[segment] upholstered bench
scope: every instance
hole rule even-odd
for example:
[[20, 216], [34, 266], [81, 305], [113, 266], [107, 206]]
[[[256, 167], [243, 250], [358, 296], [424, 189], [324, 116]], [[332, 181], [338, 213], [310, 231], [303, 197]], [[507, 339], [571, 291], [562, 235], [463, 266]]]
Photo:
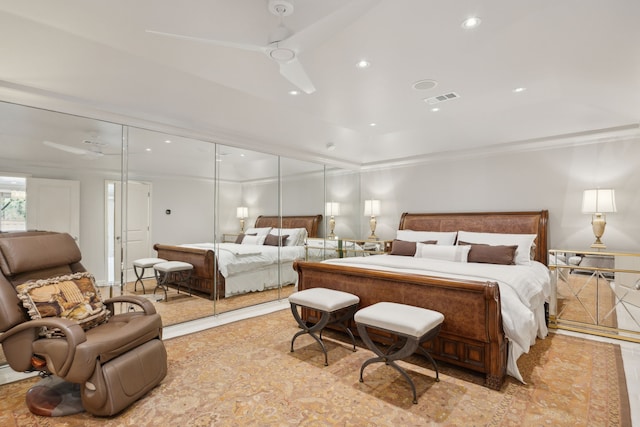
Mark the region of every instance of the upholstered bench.
[[[417, 397], [415, 385], [407, 373], [394, 361], [403, 359], [411, 355], [417, 350], [426, 356], [432, 362], [436, 375], [436, 381], [439, 381], [438, 369], [434, 360], [421, 344], [435, 338], [439, 332], [444, 318], [443, 314], [435, 311], [409, 305], [387, 302], [380, 302], [357, 311], [354, 316], [359, 335], [370, 350], [378, 356], [367, 360], [362, 365], [360, 371], [360, 382], [363, 382], [363, 371], [368, 365], [378, 362], [384, 362], [398, 371], [410, 384], [413, 394], [413, 403], [417, 405]], [[366, 328], [371, 328], [392, 333], [399, 338], [399, 342], [384, 352], [373, 342]]]
[[167, 262], [167, 259], [157, 258], [145, 258], [141, 259], [133, 260], [133, 268], [136, 278], [134, 285], [134, 291], [137, 291], [137, 284], [140, 283], [145, 294], [146, 292], [144, 285], [143, 279], [148, 278], [152, 278], [154, 276], [144, 277], [145, 269], [151, 268], [158, 263]]
[[176, 283], [178, 294], [180, 291], [180, 285], [186, 285], [189, 290], [189, 295], [191, 295], [191, 284], [190, 280], [194, 266], [192, 264], [179, 261], [168, 261], [155, 264], [153, 267], [155, 276], [157, 283], [153, 293], [154, 295], [158, 289], [163, 289], [165, 297], [163, 301], [167, 301], [167, 292], [169, 283]]
[[[294, 352], [294, 343], [297, 337], [303, 334], [308, 334], [314, 338], [320, 345], [325, 357], [325, 366], [328, 366], [328, 360], [327, 351], [322, 338], [322, 332], [325, 327], [330, 324], [334, 324], [338, 325], [347, 332], [351, 339], [353, 344], [353, 351], [356, 351], [355, 338], [345, 323], [352, 318], [359, 304], [359, 297], [346, 292], [322, 288], [311, 288], [294, 293], [288, 297], [290, 304], [292, 313], [295, 319], [302, 330], [296, 333], [293, 337], [291, 343], [291, 352]], [[297, 307], [314, 309], [321, 313], [319, 321], [313, 325], [309, 326], [303, 321]], [[319, 331], [319, 335], [315, 334]]]

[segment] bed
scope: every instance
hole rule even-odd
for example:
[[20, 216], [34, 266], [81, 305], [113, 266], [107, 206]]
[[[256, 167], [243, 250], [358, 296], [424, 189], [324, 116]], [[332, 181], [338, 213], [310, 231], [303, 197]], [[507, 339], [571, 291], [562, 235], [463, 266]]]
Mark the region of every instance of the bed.
[[[457, 213], [404, 213], [401, 217], [398, 234], [425, 231], [436, 233], [466, 232], [465, 240], [475, 233], [509, 234], [524, 238], [528, 234], [533, 241], [530, 253], [522, 254], [518, 245], [515, 258], [526, 257], [537, 270], [538, 291], [531, 290], [527, 306], [511, 287], [506, 285], [501, 277], [488, 279], [463, 269], [463, 263], [389, 255], [382, 255], [315, 262], [298, 261], [293, 264], [299, 276], [298, 290], [321, 287], [349, 292], [360, 297], [360, 308], [382, 301], [410, 304], [439, 311], [444, 314], [445, 320], [438, 338], [424, 345], [435, 358], [484, 374], [486, 387], [500, 389], [508, 373], [523, 382], [516, 364], [517, 358], [538, 339], [547, 336], [545, 309], [550, 290], [547, 265], [548, 227], [548, 210], [531, 212]], [[393, 336], [381, 332], [372, 334], [372, 339], [388, 344], [395, 340]], [[317, 321], [317, 313], [307, 309], [302, 313], [306, 321]], [[439, 267], [447, 262], [457, 266], [457, 271], [445, 272]], [[433, 250], [436, 245], [419, 243], [419, 248]], [[415, 262], [437, 264], [437, 268], [418, 266]], [[519, 265], [499, 267], [516, 267], [511, 272], [525, 270]], [[527, 331], [518, 331], [524, 321]], [[349, 326], [355, 334], [357, 330], [353, 323]], [[398, 267], [395, 258], [402, 261]], [[450, 249], [441, 246], [440, 251]]]
[[194, 243], [178, 245], [172, 245], [155, 243], [154, 248], [157, 253], [157, 257], [171, 261], [182, 261], [192, 264], [194, 268], [191, 279], [191, 290], [204, 294], [211, 299], [228, 297], [253, 291], [259, 291], [276, 287], [282, 284], [296, 283], [298, 277], [292, 267], [294, 260], [305, 258], [304, 242], [307, 236], [317, 237], [323, 215], [310, 215], [308, 216], [259, 216], [256, 220], [253, 229], [271, 229], [270, 234], [278, 235], [276, 229], [282, 229], [284, 234], [287, 230], [304, 229], [305, 237], [296, 241], [295, 244], [288, 245], [286, 240], [284, 246], [272, 246], [257, 242], [246, 242], [254, 237], [251, 229], [247, 230], [246, 240], [242, 244], [232, 243]]

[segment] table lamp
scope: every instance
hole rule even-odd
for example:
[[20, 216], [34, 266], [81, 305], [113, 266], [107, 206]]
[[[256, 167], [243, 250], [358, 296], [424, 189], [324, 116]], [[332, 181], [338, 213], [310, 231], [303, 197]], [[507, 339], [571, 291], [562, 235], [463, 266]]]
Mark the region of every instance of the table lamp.
[[582, 213], [592, 214], [592, 226], [594, 234], [596, 238], [595, 242], [591, 246], [591, 248], [604, 249], [607, 247], [602, 243], [601, 238], [604, 233], [606, 224], [606, 213], [616, 213], [615, 194], [614, 189], [589, 189], [584, 190], [582, 204]]
[[334, 231], [335, 227], [335, 216], [340, 215], [340, 206], [338, 202], [326, 202], [326, 215], [330, 216], [329, 223], [329, 228], [330, 232], [327, 238], [332, 239], [336, 238]]
[[237, 210], [236, 217], [240, 219], [240, 233], [244, 233], [245, 220], [248, 216], [248, 208], [246, 207], [237, 207]]
[[364, 213], [365, 216], [370, 216], [370, 224], [371, 234], [368, 238], [368, 240], [380, 240], [375, 234], [376, 224], [377, 226], [376, 215], [380, 214], [380, 200], [365, 200]]

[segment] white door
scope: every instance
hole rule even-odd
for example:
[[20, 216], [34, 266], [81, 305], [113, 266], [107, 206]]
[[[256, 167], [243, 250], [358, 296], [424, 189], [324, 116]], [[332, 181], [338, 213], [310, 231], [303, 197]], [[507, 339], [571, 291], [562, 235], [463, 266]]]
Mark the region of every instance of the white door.
[[[126, 218], [122, 218], [121, 204], [122, 200], [122, 192], [120, 183], [115, 181], [113, 223], [108, 226], [113, 230], [114, 247], [114, 275], [116, 280], [120, 281], [122, 270], [121, 268], [124, 264], [124, 281], [132, 281], [135, 277], [132, 267], [133, 260], [152, 256], [151, 237], [151, 184], [145, 182], [129, 181], [127, 187]], [[121, 242], [125, 243], [121, 251]], [[121, 229], [126, 230], [121, 233]]]
[[69, 233], [79, 245], [80, 181], [34, 178], [27, 178], [26, 187], [27, 230], [35, 229], [40, 230], [64, 232]]

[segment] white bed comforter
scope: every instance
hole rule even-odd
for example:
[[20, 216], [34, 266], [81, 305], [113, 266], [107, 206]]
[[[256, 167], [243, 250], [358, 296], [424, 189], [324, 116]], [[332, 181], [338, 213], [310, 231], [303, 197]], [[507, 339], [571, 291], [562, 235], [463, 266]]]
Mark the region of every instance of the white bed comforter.
[[483, 281], [494, 281], [498, 283], [501, 297], [501, 310], [505, 334], [509, 341], [509, 348], [507, 373], [524, 383], [516, 362], [521, 355], [528, 352], [531, 345], [535, 344], [536, 337], [545, 338], [548, 332], [545, 321], [544, 304], [548, 300], [550, 293], [550, 276], [548, 268], [537, 261], [531, 261], [530, 265], [502, 265], [454, 262], [420, 258], [384, 255], [377, 255], [368, 257], [335, 259], [324, 261], [328, 263], [395, 272], [428, 275], [456, 279]]
[[196, 243], [192, 244], [184, 244], [179, 246], [212, 250], [216, 254], [219, 270], [223, 277], [227, 278], [234, 275], [270, 265], [278, 263], [290, 262], [296, 259], [304, 258], [305, 254], [303, 246], [285, 246], [281, 247], [265, 245], [252, 245], [229, 243]]

